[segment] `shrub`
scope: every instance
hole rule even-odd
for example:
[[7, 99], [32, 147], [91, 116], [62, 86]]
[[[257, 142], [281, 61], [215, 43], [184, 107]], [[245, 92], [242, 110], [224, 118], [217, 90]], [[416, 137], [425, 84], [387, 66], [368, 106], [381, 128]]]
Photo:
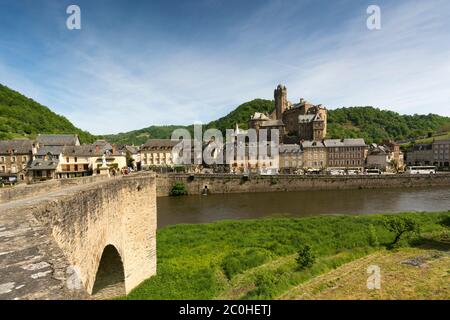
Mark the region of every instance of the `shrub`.
[[408, 217], [396, 216], [389, 216], [384, 219], [384, 225], [386, 229], [394, 233], [394, 239], [390, 245], [390, 247], [394, 247], [398, 245], [400, 240], [401, 240], [402, 236], [406, 235], [408, 236], [415, 233], [415, 234], [419, 233], [419, 224], [414, 220]]
[[187, 191], [185, 186], [183, 182], [176, 182], [172, 187], [172, 188], [169, 194], [171, 196], [176, 196], [187, 195]]
[[277, 280], [276, 276], [272, 273], [265, 272], [256, 275], [255, 284], [256, 287], [254, 291], [254, 294], [258, 296], [258, 298], [263, 299], [271, 299], [275, 296], [276, 292], [275, 287], [276, 289]]
[[443, 216], [439, 222], [442, 226], [450, 228], [450, 216]]
[[235, 250], [223, 258], [221, 266], [224, 272], [228, 279], [230, 279], [235, 275], [239, 273], [249, 269], [260, 265], [266, 262], [270, 258], [270, 254], [267, 250], [259, 248], [251, 248], [243, 250]]
[[303, 270], [311, 267], [315, 262], [316, 257], [313, 251], [309, 245], [304, 245], [302, 246], [301, 246], [298, 252], [298, 256], [296, 258], [297, 267], [299, 270]]
[[378, 247], [379, 246], [379, 242], [376, 230], [372, 223], [370, 224], [368, 228], [369, 232], [368, 239], [370, 245], [374, 247]]

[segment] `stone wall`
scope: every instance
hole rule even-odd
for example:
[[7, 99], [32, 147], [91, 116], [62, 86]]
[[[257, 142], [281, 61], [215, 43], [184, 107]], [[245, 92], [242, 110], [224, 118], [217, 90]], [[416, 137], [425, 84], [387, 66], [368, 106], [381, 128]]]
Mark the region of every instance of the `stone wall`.
[[93, 176], [83, 177], [64, 179], [57, 179], [41, 182], [30, 184], [19, 184], [13, 187], [7, 186], [0, 189], [0, 203], [4, 203], [10, 201], [34, 196], [61, 189], [67, 187], [79, 185], [87, 184], [106, 179], [109, 177], [97, 175], [99, 176]]
[[[156, 274], [156, 180], [154, 174], [144, 174], [137, 176], [133, 176], [96, 181], [79, 188], [67, 189], [67, 193], [42, 200], [36, 199], [30, 202], [17, 201], [20, 207], [14, 207], [14, 201], [3, 205], [6, 210], [0, 217], [9, 216], [16, 221], [16, 229], [22, 226], [21, 217], [27, 222], [32, 217], [36, 222], [32, 228], [37, 228], [48, 231], [39, 239], [35, 238], [35, 233], [31, 232], [26, 235], [29, 239], [25, 239], [24, 246], [29, 242], [35, 242], [37, 246], [49, 236], [64, 255], [65, 261], [59, 264], [76, 271], [86, 291], [91, 294], [93, 290], [97, 272], [104, 249], [108, 246], [113, 246], [119, 254], [123, 264], [125, 288], [127, 294], [142, 281]], [[14, 240], [1, 249], [10, 254], [13, 259], [14, 250], [19, 248], [12, 248]], [[45, 263], [51, 266], [57, 263], [51, 259]], [[13, 265], [21, 265], [17, 260]], [[25, 272], [18, 268], [16, 272]], [[47, 251], [43, 247], [40, 251]], [[31, 293], [27, 297], [34, 297]], [[64, 276], [60, 279], [65, 282]]]
[[450, 174], [422, 175], [391, 175], [369, 176], [311, 176], [288, 175], [266, 176], [251, 176], [247, 179], [239, 175], [198, 175], [170, 174], [168, 175], [157, 175], [157, 196], [168, 196], [171, 189], [176, 181], [180, 181], [184, 182], [187, 188], [188, 194], [201, 194], [206, 186], [209, 193], [230, 193], [253, 192], [272, 192], [314, 190], [347, 189], [397, 188], [423, 187], [442, 186], [450, 186]]

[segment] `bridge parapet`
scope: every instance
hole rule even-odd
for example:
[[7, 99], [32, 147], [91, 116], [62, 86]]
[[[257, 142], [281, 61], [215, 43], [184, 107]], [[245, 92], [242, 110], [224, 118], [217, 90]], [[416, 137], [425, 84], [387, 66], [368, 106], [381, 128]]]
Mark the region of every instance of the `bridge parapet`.
[[[156, 179], [152, 173], [143, 175], [104, 180], [69, 189], [65, 193], [54, 196], [48, 195], [42, 199], [36, 198], [29, 202], [18, 200], [16, 207], [12, 201], [3, 210], [0, 204], [0, 220], [5, 226], [0, 233], [0, 237], [4, 236], [6, 241], [0, 247], [0, 251], [7, 253], [0, 257], [0, 268], [10, 267], [12, 273], [22, 272], [23, 277], [18, 276], [11, 289], [3, 295], [0, 289], [0, 298], [73, 298], [81, 295], [71, 295], [71, 284], [76, 287], [77, 279], [73, 279], [75, 274], [82, 286], [90, 295], [110, 290], [114, 295], [128, 293], [141, 282], [156, 273]], [[52, 293], [38, 295], [34, 292], [26, 292], [27, 282], [32, 283], [24, 267], [36, 264], [49, 266], [48, 274], [36, 279], [40, 281], [39, 290], [45, 290], [46, 286], [45, 281], [54, 283], [47, 288], [62, 288], [64, 293], [61, 297]], [[23, 255], [17, 254], [17, 250], [23, 250], [28, 245], [30, 250], [44, 254], [36, 254], [32, 262], [26, 260]], [[30, 224], [27, 233], [14, 232], [26, 222]], [[7, 281], [0, 276], [0, 286]], [[29, 290], [34, 291], [33, 286], [28, 285]], [[55, 254], [59, 249], [61, 254]], [[53, 281], [59, 280], [59, 285]]]

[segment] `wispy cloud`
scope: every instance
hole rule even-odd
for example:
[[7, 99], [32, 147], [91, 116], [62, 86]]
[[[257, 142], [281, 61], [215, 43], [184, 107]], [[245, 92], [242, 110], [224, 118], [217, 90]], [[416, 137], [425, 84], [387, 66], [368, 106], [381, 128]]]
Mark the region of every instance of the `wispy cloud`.
[[[197, 121], [207, 122], [227, 113], [240, 103], [257, 97], [272, 98], [273, 88], [281, 81], [288, 86], [290, 99], [294, 101], [302, 97], [330, 108], [355, 105], [373, 105], [404, 113], [436, 113], [450, 115], [450, 35], [450, 3], [446, 1], [382, 3], [382, 30], [370, 32], [365, 26], [367, 5], [350, 4], [346, 1], [325, 8], [321, 14], [312, 1], [272, 1], [251, 11], [245, 20], [232, 21], [218, 32], [220, 38], [210, 43], [194, 39], [187, 45], [181, 45], [170, 38], [151, 36], [151, 43], [140, 42], [142, 34], [134, 36], [132, 27], [119, 31], [116, 41], [105, 40], [102, 33], [94, 29], [82, 30], [82, 36], [60, 44], [42, 36], [44, 41], [50, 41], [52, 45], [46, 52], [48, 58], [27, 70], [10, 64], [0, 53], [0, 81], [32, 97], [71, 119], [75, 124], [94, 133], [111, 133], [136, 129], [153, 124], [187, 124]], [[222, 2], [210, 1], [207, 5], [211, 9]]]

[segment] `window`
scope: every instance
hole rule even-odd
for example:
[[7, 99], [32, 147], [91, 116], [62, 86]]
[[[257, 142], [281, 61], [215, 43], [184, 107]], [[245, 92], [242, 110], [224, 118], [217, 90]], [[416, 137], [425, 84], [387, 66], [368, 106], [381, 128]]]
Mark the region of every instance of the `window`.
[[66, 157], [66, 162], [69, 163], [70, 161], [69, 157]]
[[14, 162], [16, 162], [16, 158], [14, 155], [12, 158], [11, 156], [11, 161]]
[[74, 157], [74, 161], [76, 164], [77, 161], [77, 157]]

